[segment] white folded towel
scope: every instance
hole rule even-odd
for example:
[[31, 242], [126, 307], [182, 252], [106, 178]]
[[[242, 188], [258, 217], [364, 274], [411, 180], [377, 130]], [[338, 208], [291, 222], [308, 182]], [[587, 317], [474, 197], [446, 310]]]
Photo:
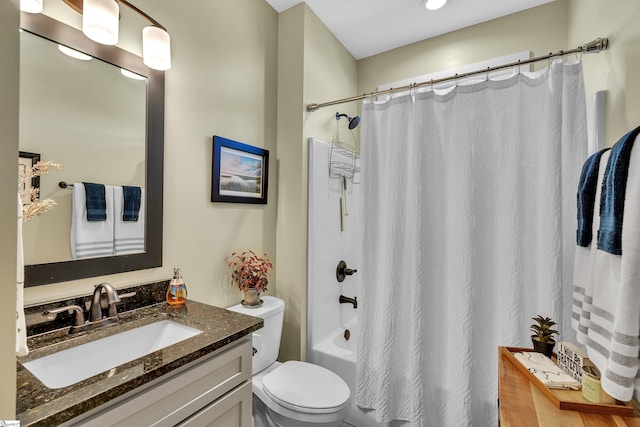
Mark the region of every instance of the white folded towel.
[[139, 214], [139, 219], [136, 221], [123, 221], [123, 209], [124, 205], [123, 186], [114, 186], [115, 228], [114, 236], [115, 244], [115, 254], [120, 255], [142, 253], [145, 251], [145, 192], [143, 188], [141, 191], [141, 200]]
[[77, 259], [110, 256], [114, 255], [114, 192], [112, 186], [105, 186], [106, 216], [106, 221], [87, 221], [86, 198], [84, 184], [80, 183], [74, 183], [72, 193], [72, 213], [71, 236], [71, 248], [72, 258]]

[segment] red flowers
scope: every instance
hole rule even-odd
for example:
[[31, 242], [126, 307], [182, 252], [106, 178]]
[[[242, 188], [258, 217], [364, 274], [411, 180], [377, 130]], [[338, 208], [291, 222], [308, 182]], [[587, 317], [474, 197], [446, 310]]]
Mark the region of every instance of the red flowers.
[[267, 291], [268, 278], [273, 265], [266, 254], [262, 257], [257, 256], [255, 252], [251, 250], [246, 250], [239, 254], [234, 251], [227, 259], [227, 268], [229, 272], [231, 283], [235, 285], [241, 290], [245, 290], [253, 288], [259, 291]]

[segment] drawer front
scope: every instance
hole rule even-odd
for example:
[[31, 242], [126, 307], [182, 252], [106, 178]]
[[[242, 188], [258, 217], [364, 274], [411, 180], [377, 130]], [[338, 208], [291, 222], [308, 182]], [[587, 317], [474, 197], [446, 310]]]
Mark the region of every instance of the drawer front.
[[180, 427], [252, 427], [252, 389], [251, 382], [247, 382], [215, 402], [206, 407], [188, 419], [178, 425]]
[[244, 339], [243, 342], [203, 360], [195, 361], [177, 374], [165, 379], [139, 393], [131, 395], [126, 399], [101, 411], [88, 419], [79, 420], [78, 425], [102, 427], [107, 425], [127, 427], [134, 426], [173, 426], [189, 417], [251, 377], [252, 348], [250, 339]]

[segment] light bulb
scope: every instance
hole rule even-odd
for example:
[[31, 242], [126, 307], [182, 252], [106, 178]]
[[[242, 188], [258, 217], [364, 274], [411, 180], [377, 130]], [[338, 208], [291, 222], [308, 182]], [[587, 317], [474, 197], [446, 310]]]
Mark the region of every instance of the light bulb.
[[424, 3], [425, 8], [429, 10], [436, 10], [441, 8], [445, 5], [447, 0], [426, 0]]
[[20, 10], [25, 12], [32, 13], [41, 13], [43, 10], [43, 0], [20, 0]]
[[92, 40], [98, 43], [108, 45], [114, 45], [118, 42], [119, 20], [119, 6], [115, 0], [84, 0], [83, 5], [83, 33]]
[[143, 63], [153, 69], [163, 71], [171, 68], [171, 61], [170, 38], [169, 34], [162, 28], [155, 26], [148, 26], [143, 29]]

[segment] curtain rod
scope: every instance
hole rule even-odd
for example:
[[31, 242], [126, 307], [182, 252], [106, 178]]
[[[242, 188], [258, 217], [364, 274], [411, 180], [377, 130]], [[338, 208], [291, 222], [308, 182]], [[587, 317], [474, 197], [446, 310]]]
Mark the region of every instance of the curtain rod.
[[600, 37], [588, 43], [571, 50], [558, 52], [525, 60], [521, 60], [499, 66], [489, 67], [479, 70], [454, 75], [446, 77], [397, 87], [341, 99], [322, 103], [311, 103], [306, 106], [306, 112], [314, 112], [321, 108], [334, 105], [361, 100], [366, 98], [384, 94], [391, 94], [397, 92], [404, 91], [457, 79], [463, 79], [471, 76], [483, 74], [498, 70], [519, 66], [563, 56], [571, 54], [582, 53], [580, 54], [598, 53], [609, 48], [609, 43], [608, 38], [604, 37]]

